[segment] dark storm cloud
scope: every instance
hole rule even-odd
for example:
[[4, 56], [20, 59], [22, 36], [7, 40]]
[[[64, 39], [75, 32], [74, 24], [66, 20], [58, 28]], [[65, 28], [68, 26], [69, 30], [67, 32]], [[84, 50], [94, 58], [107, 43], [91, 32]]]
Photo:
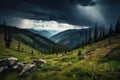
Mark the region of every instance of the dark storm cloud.
[[[116, 4], [119, 6], [118, 4], [120, 1], [116, 0], [117, 1], [113, 0], [0, 0], [0, 15], [4, 17], [4, 16], [7, 17], [7, 16], [10, 17], [10, 16], [13, 17], [18, 17], [27, 19], [40, 20], [52, 20], [61, 21], [61, 20], [72, 24], [85, 25], [90, 25], [92, 24], [91, 20], [87, 20], [89, 19], [83, 14], [82, 15], [82, 10], [80, 10], [81, 13], [75, 12], [78, 11], [74, 9], [76, 9], [76, 5], [78, 5], [78, 4], [84, 7], [89, 6], [95, 6], [99, 4], [100, 5], [107, 5], [107, 7], [109, 7]], [[108, 15], [112, 15], [113, 14], [111, 11], [112, 14], [108, 14]], [[115, 2], [114, 3], [114, 4], [111, 3]], [[113, 7], [114, 9], [114, 6]], [[77, 13], [79, 14], [76, 14]]]
[[97, 3], [93, 0], [72, 0], [70, 1], [74, 4], [77, 3], [83, 6], [89, 6], [87, 5], [92, 6], [96, 4]]
[[75, 3], [78, 3], [84, 6], [91, 5], [91, 0], [1, 0], [0, 7], [1, 10], [1, 14], [15, 16], [24, 17], [22, 18], [39, 19], [47, 19], [45, 20], [50, 19], [51, 21], [51, 19], [56, 20], [63, 19], [64, 21], [65, 16], [63, 16], [67, 14], [65, 13], [70, 11], [70, 6]]
[[98, 0], [99, 5], [101, 6], [102, 12], [107, 19], [109, 24], [115, 24], [115, 23], [118, 18], [119, 16], [120, 18], [120, 8], [119, 10], [120, 6], [120, 0]]

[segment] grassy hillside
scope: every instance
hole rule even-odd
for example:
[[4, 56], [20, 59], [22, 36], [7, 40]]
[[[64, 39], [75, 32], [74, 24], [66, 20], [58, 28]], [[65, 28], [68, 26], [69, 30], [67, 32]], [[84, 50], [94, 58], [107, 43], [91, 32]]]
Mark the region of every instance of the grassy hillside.
[[[57, 44], [47, 38], [44, 37], [38, 34], [36, 34], [26, 29], [21, 29], [14, 27], [10, 27], [9, 29], [12, 35], [12, 39], [18, 41], [19, 41], [25, 44], [31, 46], [29, 47], [33, 47], [33, 48], [38, 50], [44, 53], [53, 53], [66, 50], [67, 48], [63, 46]], [[4, 26], [0, 25], [1, 38], [5, 38], [3, 37], [4, 33], [3, 35], [4, 31]], [[14, 44], [14, 41], [13, 42]]]
[[17, 51], [18, 47], [17, 49], [18, 45], [18, 41], [14, 39], [13, 40], [11, 44], [11, 47], [8, 49], [6, 49], [4, 44], [6, 43], [3, 41], [3, 37], [2, 36], [4, 35], [0, 34], [0, 58], [11, 57], [11, 56], [19, 58], [20, 61], [30, 61], [31, 59], [30, 60], [31, 56], [32, 49], [34, 52], [35, 57], [39, 57], [36, 55], [39, 55], [41, 52], [25, 44], [21, 42], [21, 51], [19, 52]]
[[[35, 72], [29, 76], [28, 76], [24, 78], [18, 77], [18, 73], [17, 72], [13, 72], [6, 74], [0, 74], [0, 80], [119, 80], [120, 76], [119, 77], [120, 73], [120, 35], [115, 37], [114, 37], [98, 42], [91, 45], [85, 46], [85, 47], [81, 49], [82, 48], [69, 52], [66, 53], [52, 54], [47, 55], [43, 54], [37, 54], [40, 53], [40, 52], [34, 49], [29, 46], [22, 43], [22, 47], [28, 52], [23, 51], [19, 52], [17, 52], [16, 46], [17, 40], [14, 40], [10, 49], [5, 49], [4, 47], [4, 43], [1, 38], [0, 41], [0, 58], [3, 58], [13, 56], [19, 58], [19, 61], [31, 61], [34, 59], [41, 58], [47, 61], [47, 65], [46, 65], [43, 67], [41, 67], [37, 66], [39, 70], [40, 71]], [[35, 52], [34, 51], [34, 56], [32, 59], [31, 56], [31, 50], [32, 48]], [[105, 55], [109, 50], [113, 50], [112, 51], [109, 55], [105, 56]], [[81, 51], [81, 56], [78, 56], [78, 52]]]

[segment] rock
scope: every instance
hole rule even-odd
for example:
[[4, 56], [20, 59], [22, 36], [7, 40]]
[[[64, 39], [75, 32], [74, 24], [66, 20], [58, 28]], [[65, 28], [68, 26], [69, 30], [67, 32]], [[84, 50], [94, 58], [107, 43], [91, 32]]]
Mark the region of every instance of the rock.
[[13, 70], [17, 70], [18, 69], [18, 65], [16, 65], [12, 67]]
[[9, 57], [11, 58], [0, 59], [0, 66], [11, 66], [15, 65], [18, 60], [18, 59], [14, 57]]
[[11, 57], [7, 59], [12, 60], [18, 61], [17, 60], [19, 59], [15, 57]]
[[0, 66], [6, 66], [8, 64], [8, 60], [6, 59], [0, 59]]
[[0, 73], [5, 72], [11, 72], [9, 71], [13, 70], [13, 66], [16, 65], [17, 61], [18, 61], [18, 59], [14, 57], [9, 57], [11, 58], [0, 59]]
[[37, 70], [37, 69], [35, 65], [36, 64], [40, 64], [42, 66], [46, 64], [46, 61], [42, 59], [36, 60], [35, 59], [33, 63], [25, 62], [21, 62], [17, 63], [18, 59], [14, 57], [9, 57], [11, 58], [0, 59], [0, 73], [7, 72], [7, 73], [13, 71], [18, 71], [20, 76], [24, 76], [22, 77], [30, 75], [31, 73]]
[[23, 76], [28, 76], [29, 75], [36, 70], [35, 64], [31, 64], [29, 63], [30, 64], [26, 64], [22, 71], [21, 71], [19, 75], [25, 77]]
[[98, 48], [94, 51], [97, 52], [101, 49], [99, 48]]
[[2, 66], [4, 67], [0, 67], [0, 73], [4, 72], [8, 70], [8, 66]]
[[[27, 66], [27, 62], [21, 62], [17, 64], [16, 65], [17, 69], [15, 69], [19, 72], [22, 71], [25, 66], [26, 64]], [[28, 64], [29, 64], [29, 63], [28, 62]]]
[[72, 64], [72, 62], [68, 62], [67, 66], [71, 66]]
[[46, 63], [46, 61], [42, 59], [38, 59], [40, 60], [34, 60], [33, 63], [37, 64], [41, 64], [39, 65], [44, 66]]
[[84, 55], [84, 59], [88, 59], [90, 56], [91, 55]]
[[103, 57], [106, 57], [112, 53], [113, 49], [108, 49], [110, 50], [106, 50], [108, 51], [104, 54], [103, 53]]
[[4, 68], [2, 67], [0, 67], [0, 73], [3, 72]]
[[19, 60], [17, 59], [19, 58], [12, 57], [8, 58], [10, 66], [11, 65], [17, 64], [15, 63]]

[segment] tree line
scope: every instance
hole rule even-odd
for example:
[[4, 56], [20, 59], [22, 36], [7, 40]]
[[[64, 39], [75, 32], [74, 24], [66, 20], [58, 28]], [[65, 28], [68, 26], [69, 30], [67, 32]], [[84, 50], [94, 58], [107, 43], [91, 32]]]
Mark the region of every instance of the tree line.
[[87, 31], [86, 32], [84, 36], [84, 38], [81, 43], [81, 44], [75, 47], [76, 48], [80, 48], [81, 47], [82, 48], [86, 45], [91, 45], [91, 44], [99, 41], [104, 40], [110, 37], [116, 36], [116, 35], [120, 34], [120, 19], [119, 17], [115, 25], [114, 26], [111, 24], [108, 30], [103, 26], [101, 26], [99, 27], [97, 23], [95, 24], [94, 28], [91, 28]]

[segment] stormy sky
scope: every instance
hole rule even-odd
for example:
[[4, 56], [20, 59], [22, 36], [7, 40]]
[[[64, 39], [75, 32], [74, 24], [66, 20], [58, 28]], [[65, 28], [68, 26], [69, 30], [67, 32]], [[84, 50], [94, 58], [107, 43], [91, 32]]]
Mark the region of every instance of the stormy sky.
[[[71, 27], [74, 28], [73, 24], [74, 26], [75, 24], [75, 28], [78, 28], [78, 26], [92, 26], [97, 22], [98, 24], [108, 26], [115, 23], [117, 18], [120, 16], [120, 0], [0, 0], [0, 23], [1, 23], [5, 20], [8, 24], [17, 26], [21, 27], [30, 28], [38, 27], [43, 28], [43, 26], [48, 26], [51, 28], [57, 24], [56, 26], [58, 26], [55, 28], [59, 28], [61, 27], [66, 28], [66, 25]], [[48, 24], [49, 22], [49, 26]], [[67, 29], [69, 29], [68, 27]], [[54, 23], [56, 24], [53, 24]]]

